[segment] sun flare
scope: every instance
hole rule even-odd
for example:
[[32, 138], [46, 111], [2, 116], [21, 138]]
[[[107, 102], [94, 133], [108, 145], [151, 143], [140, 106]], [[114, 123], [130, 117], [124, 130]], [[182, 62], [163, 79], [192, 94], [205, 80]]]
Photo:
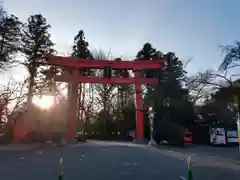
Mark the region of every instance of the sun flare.
[[52, 96], [43, 95], [45, 96], [34, 98], [33, 100], [34, 104], [35, 104], [43, 109], [49, 109], [54, 103], [54, 97]]

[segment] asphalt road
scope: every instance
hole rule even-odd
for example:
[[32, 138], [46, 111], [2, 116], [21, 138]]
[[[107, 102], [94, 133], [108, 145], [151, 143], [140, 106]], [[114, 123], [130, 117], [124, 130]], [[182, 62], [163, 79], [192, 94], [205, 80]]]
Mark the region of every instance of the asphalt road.
[[58, 178], [58, 170], [60, 157], [63, 157], [63, 171], [64, 175], [63, 180], [114, 180], [131, 180], [135, 179], [140, 180], [158, 180], [163, 179], [172, 180], [179, 179], [179, 175], [186, 176], [187, 172], [187, 166], [185, 160], [188, 155], [192, 153], [193, 159], [193, 166], [194, 180], [230, 180], [240, 179], [240, 166], [237, 160], [233, 161], [229, 159], [221, 159], [221, 157], [216, 157], [211, 154], [202, 153], [198, 154], [192, 149], [190, 153], [186, 150], [164, 148], [160, 150], [152, 147], [129, 144], [130, 143], [117, 143], [92, 141], [88, 143], [61, 147], [47, 147], [39, 149], [16, 151], [0, 151], [0, 180], [14, 180], [18, 179], [29, 180], [53, 180]]

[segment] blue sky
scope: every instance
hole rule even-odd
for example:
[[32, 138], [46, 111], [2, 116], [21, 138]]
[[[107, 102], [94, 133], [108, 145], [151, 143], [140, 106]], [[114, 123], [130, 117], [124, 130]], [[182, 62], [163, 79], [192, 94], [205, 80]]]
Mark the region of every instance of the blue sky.
[[[145, 42], [150, 42], [156, 48], [164, 52], [173, 51], [179, 57], [184, 60], [188, 58], [193, 58], [187, 69], [191, 74], [205, 69], [216, 69], [219, 65], [222, 59], [220, 45], [231, 44], [236, 40], [240, 40], [240, 33], [239, 14], [240, 1], [236, 0], [171, 0], [67, 0], [5, 0], [4, 5], [7, 11], [16, 15], [23, 21], [27, 20], [28, 16], [37, 13], [41, 13], [46, 17], [49, 24], [51, 24], [52, 39], [56, 43], [56, 47], [59, 52], [70, 52], [73, 38], [80, 29], [83, 29], [88, 40], [92, 48], [100, 48], [107, 52], [110, 50], [114, 56], [123, 56], [134, 57], [139, 49], [142, 47]], [[15, 70], [14, 73], [18, 74], [23, 71]]]

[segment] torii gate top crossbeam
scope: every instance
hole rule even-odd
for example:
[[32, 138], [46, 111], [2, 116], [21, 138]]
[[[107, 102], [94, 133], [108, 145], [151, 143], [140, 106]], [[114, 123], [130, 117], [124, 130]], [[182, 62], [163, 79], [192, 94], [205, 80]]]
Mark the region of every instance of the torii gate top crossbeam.
[[88, 59], [90, 60], [82, 59], [75, 59], [71, 57], [55, 56], [49, 56], [47, 59], [47, 61], [49, 65], [62, 66], [80, 69], [81, 68], [101, 69], [102, 69], [107, 66], [109, 66], [113, 69], [125, 69], [132, 70], [151, 69], [157, 69], [162, 67], [163, 60], [156, 60], [148, 61], [144, 60], [138, 61], [125, 61], [105, 60], [94, 60]]

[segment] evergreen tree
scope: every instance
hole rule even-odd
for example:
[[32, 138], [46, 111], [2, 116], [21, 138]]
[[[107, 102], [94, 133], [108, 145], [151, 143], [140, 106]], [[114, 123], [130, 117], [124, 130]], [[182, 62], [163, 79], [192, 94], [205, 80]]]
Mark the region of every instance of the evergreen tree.
[[[142, 46], [144, 47], [137, 53], [136, 57], [138, 61], [141, 60], [150, 60], [148, 61], [154, 60], [158, 60], [162, 58], [163, 57], [163, 53], [159, 51], [158, 52], [155, 48], [154, 49], [150, 43], [146, 43]], [[142, 73], [143, 76], [146, 77], [155, 77], [157, 75], [158, 71], [159, 70], [155, 70], [149, 69], [151, 70], [145, 69]], [[147, 86], [148, 88], [151, 86]]]
[[[86, 40], [83, 30], [80, 30], [76, 36], [74, 38], [74, 44], [72, 50], [73, 50], [72, 55], [72, 57], [80, 59], [93, 59], [93, 57], [89, 49], [88, 48], [89, 45], [87, 41]], [[85, 98], [85, 85], [80, 83], [78, 86], [79, 87], [74, 87], [73, 83], [72, 86], [68, 88], [68, 95], [70, 98], [70, 99], [75, 97], [70, 93], [74, 93], [73, 91], [78, 89], [79, 95], [78, 101], [79, 106], [78, 104], [79, 112], [78, 110], [80, 120], [83, 120], [83, 109]], [[79, 71], [81, 75], [88, 75], [93, 74], [93, 71], [91, 69], [87, 68], [82, 68], [84, 69], [80, 69]], [[82, 123], [83, 128], [82, 128], [85, 132], [85, 122], [81, 121], [82, 122], [77, 121], [79, 122], [78, 126], [81, 126]]]
[[[74, 38], [74, 42], [72, 56], [73, 57], [81, 59], [93, 59], [93, 57], [89, 49], [88, 50], [89, 43], [87, 42], [85, 37], [84, 34], [83, 30], [80, 30], [76, 36]], [[88, 74], [92, 72], [88, 69], [82, 69], [81, 72], [84, 76], [84, 74]]]
[[29, 80], [28, 103], [28, 104], [32, 102], [33, 94], [34, 93], [35, 79], [38, 75], [39, 71], [40, 63], [45, 62], [46, 58], [46, 55], [52, 54], [53, 50], [53, 45], [54, 45], [50, 38], [51, 34], [50, 36], [49, 30], [50, 26], [49, 23], [48, 25], [45, 18], [40, 14], [36, 14], [29, 17], [26, 24], [24, 26], [22, 40], [22, 49], [21, 49], [25, 56], [25, 59], [24, 64], [28, 71], [30, 76]]
[[14, 65], [17, 62], [15, 58], [15, 54], [18, 52], [21, 45], [20, 41], [21, 33], [21, 26], [22, 24], [16, 16], [12, 15], [8, 15], [4, 10], [2, 6], [0, 6], [0, 71], [10, 67]]
[[[176, 57], [174, 53], [170, 52], [166, 54], [164, 54], [154, 48], [147, 42], [137, 54], [137, 60], [145, 59], [150, 61], [159, 59], [159, 60], [163, 59], [165, 61], [163, 67], [159, 69], [153, 70], [144, 70], [143, 75], [147, 77], [154, 77], [159, 79], [159, 83], [155, 85], [147, 86], [147, 94], [144, 99], [145, 103], [152, 105], [155, 112], [154, 130], [158, 135], [156, 136], [165, 136], [170, 132], [163, 132], [169, 129], [179, 129], [172, 126], [179, 125], [186, 125], [184, 111], [189, 105], [188, 102], [188, 92], [182, 88], [182, 81], [185, 76], [185, 72], [183, 69], [183, 65], [181, 61]], [[185, 109], [183, 107], [184, 103], [186, 105]]]

